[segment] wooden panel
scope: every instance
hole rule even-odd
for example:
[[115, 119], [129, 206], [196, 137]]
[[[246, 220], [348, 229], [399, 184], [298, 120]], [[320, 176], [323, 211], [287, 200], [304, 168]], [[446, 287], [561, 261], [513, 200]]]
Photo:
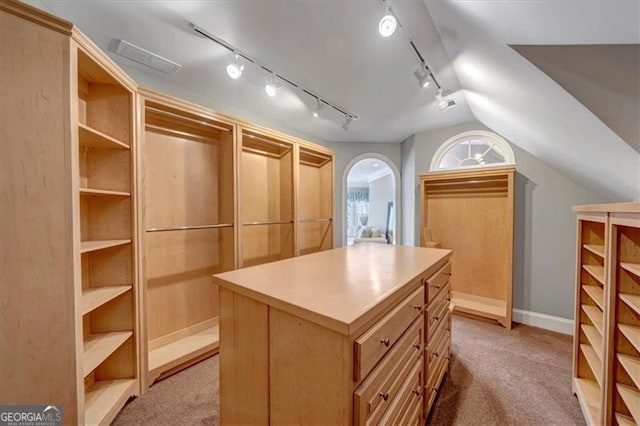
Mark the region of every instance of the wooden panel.
[[82, 187], [123, 192], [131, 192], [131, 181], [130, 177], [131, 171], [131, 152], [127, 150], [97, 149], [82, 147], [80, 149], [80, 184]]
[[241, 234], [242, 236], [242, 263], [244, 267], [252, 266], [284, 259], [294, 256], [293, 247], [293, 236], [294, 228], [293, 224], [285, 224], [243, 226]]
[[333, 248], [333, 221], [322, 221], [324, 222], [302, 223], [298, 223], [298, 255], [304, 255]]
[[[86, 125], [112, 137], [117, 140], [122, 142], [127, 145], [131, 146], [132, 134], [132, 121], [131, 112], [132, 98], [133, 94], [120, 86], [96, 83], [89, 81], [89, 90], [85, 98], [86, 104]], [[79, 60], [82, 60], [83, 53], [79, 53]]]
[[111, 423], [117, 414], [131, 396], [135, 395], [135, 388], [138, 386], [136, 380], [128, 379], [122, 379], [120, 380], [110, 380], [97, 382], [87, 388], [85, 396], [86, 410], [85, 422], [89, 425], [107, 425]]
[[586, 418], [588, 420], [588, 424], [593, 425], [599, 424], [600, 422], [602, 412], [601, 405], [601, 394], [600, 389], [595, 381], [581, 378], [575, 378], [574, 383], [576, 394], [580, 403]]
[[[132, 227], [131, 202], [130, 198], [124, 197], [81, 197], [80, 202], [81, 232], [81, 241], [100, 240], [132, 239]], [[128, 268], [124, 264], [123, 267]]]
[[132, 331], [123, 331], [119, 332], [114, 332], [90, 334], [87, 338], [84, 339], [84, 374], [85, 376], [92, 372], [93, 370], [121, 346], [132, 335]]
[[[0, 15], [0, 82], [2, 121], [0, 129], [0, 241], [11, 243], [2, 249], [0, 260], [0, 293], [2, 298], [0, 345], [0, 401], [10, 401], [14, 404], [32, 404], [38, 401], [55, 401], [63, 406], [66, 422], [78, 423], [77, 366], [74, 327], [75, 306], [74, 283], [80, 279], [79, 271], [74, 270], [74, 257], [79, 255], [74, 240], [79, 238], [74, 227], [73, 211], [77, 169], [77, 148], [71, 143], [70, 90], [70, 44], [66, 36], [3, 11]], [[41, 208], [33, 206], [46, 206], [46, 215]]]
[[[352, 369], [351, 342], [347, 337], [274, 308], [269, 308], [269, 342], [270, 346], [269, 365], [270, 376], [269, 393], [271, 410], [269, 420], [270, 424], [305, 424], [311, 422], [318, 424], [350, 424], [352, 420], [352, 394], [353, 386], [350, 378]], [[245, 396], [244, 401], [253, 401]]]
[[[220, 424], [267, 424], [274, 421], [274, 417], [269, 415], [269, 313], [266, 305], [225, 289], [221, 288], [220, 295]], [[297, 383], [309, 389], [315, 389], [316, 379], [312, 388], [303, 382], [304, 377], [300, 377]], [[291, 365], [286, 365], [277, 373], [285, 375], [287, 371], [292, 371]], [[311, 359], [298, 358], [297, 362], [311, 363]], [[328, 348], [321, 348], [316, 356], [324, 355]], [[287, 388], [286, 390], [294, 393], [296, 388]]]

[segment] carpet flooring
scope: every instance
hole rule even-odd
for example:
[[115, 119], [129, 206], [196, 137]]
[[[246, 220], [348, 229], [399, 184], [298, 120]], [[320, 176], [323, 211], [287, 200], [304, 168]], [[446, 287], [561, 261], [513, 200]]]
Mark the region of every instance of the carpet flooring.
[[[428, 425], [581, 425], [584, 421], [576, 399], [571, 392], [571, 361], [572, 337], [518, 324], [510, 332], [493, 323], [455, 316], [453, 322], [452, 348], [453, 352], [450, 372], [445, 378], [439, 395], [427, 421]], [[143, 396], [129, 402], [114, 421], [114, 425], [219, 425], [218, 356], [214, 356], [156, 384]]]

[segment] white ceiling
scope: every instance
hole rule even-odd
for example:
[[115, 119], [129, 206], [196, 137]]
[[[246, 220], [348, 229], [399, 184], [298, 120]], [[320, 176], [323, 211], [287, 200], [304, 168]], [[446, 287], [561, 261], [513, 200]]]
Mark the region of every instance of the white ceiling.
[[[640, 155], [584, 106], [553, 80], [511, 48], [509, 44], [613, 44], [640, 43], [640, 1], [541, 1], [519, 2], [495, 1], [467, 1], [435, 2], [425, 0], [425, 4], [442, 37], [446, 49], [473, 113], [478, 120], [553, 167], [596, 193], [611, 194], [619, 199], [640, 199]], [[615, 79], [615, 69], [610, 73]]]
[[[135, 77], [142, 72], [164, 81], [170, 89], [179, 87], [207, 100], [207, 104], [221, 111], [267, 125], [275, 123], [321, 141], [400, 142], [417, 131], [468, 121], [473, 118], [462, 94], [456, 93], [457, 107], [444, 111], [438, 111], [434, 100], [435, 88], [419, 89], [413, 73], [418, 64], [406, 38], [398, 32], [390, 38], [381, 38], [376, 27], [385, 9], [381, 1], [346, 2], [321, 1], [210, 1], [81, 1], [37, 0], [32, 3], [73, 22], [116, 61]], [[307, 95], [284, 89], [275, 101], [265, 95], [263, 87], [269, 75], [252, 65], [247, 65], [242, 80], [234, 81], [226, 77], [225, 68], [231, 56], [228, 51], [195, 33], [189, 26], [190, 21], [225, 40], [286, 76], [360, 117], [347, 133], [341, 128], [345, 117], [334, 111], [327, 111], [322, 119], [313, 119], [307, 106], [316, 102]], [[458, 84], [438, 35], [424, 6], [419, 2], [397, 2], [394, 7], [403, 24], [409, 29], [442, 85], [453, 93], [459, 90]], [[182, 64], [183, 68], [174, 75], [164, 75], [111, 53], [114, 39], [123, 39]]]
[[385, 162], [374, 158], [369, 159], [364, 159], [357, 162], [350, 170], [347, 179], [348, 187], [368, 187], [370, 182], [392, 173], [391, 169]]

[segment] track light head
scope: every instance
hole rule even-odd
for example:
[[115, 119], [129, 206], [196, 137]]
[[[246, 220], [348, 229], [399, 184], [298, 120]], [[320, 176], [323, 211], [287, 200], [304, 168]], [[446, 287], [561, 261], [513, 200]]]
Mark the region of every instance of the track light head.
[[265, 90], [266, 94], [270, 97], [275, 97], [277, 94], [280, 88], [276, 78], [274, 74], [269, 80], [265, 86]]
[[425, 62], [422, 62], [416, 70], [415, 70], [414, 74], [418, 81], [419, 88], [427, 88], [430, 83], [430, 73], [427, 67]]
[[354, 118], [350, 115], [346, 114], [345, 117], [345, 121], [342, 127], [345, 131], [348, 131], [352, 121], [353, 121]]
[[457, 105], [456, 101], [453, 98], [449, 97], [445, 98], [443, 95], [443, 90], [444, 89], [440, 88], [437, 95], [436, 94], [436, 99], [438, 107], [440, 110], [444, 110]]
[[396, 18], [388, 6], [385, 11], [385, 15], [380, 19], [378, 28], [380, 34], [384, 37], [388, 37], [394, 34], [397, 28], [398, 23]]
[[239, 55], [234, 53], [233, 59], [227, 66], [226, 70], [228, 75], [231, 79], [236, 80], [240, 78], [243, 72], [244, 68], [244, 64], [241, 63]]
[[325, 105], [320, 98], [316, 98], [317, 104], [312, 110], [312, 114], [314, 118], [319, 118], [323, 109], [324, 109]]

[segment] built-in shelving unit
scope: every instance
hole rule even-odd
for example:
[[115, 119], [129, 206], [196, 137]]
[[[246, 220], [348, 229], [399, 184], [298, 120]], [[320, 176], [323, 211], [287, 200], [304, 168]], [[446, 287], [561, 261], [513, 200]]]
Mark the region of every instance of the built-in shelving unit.
[[218, 287], [211, 283], [211, 275], [235, 268], [235, 139], [235, 126], [217, 117], [212, 111], [150, 91], [143, 90], [144, 127], [144, 197], [145, 297], [144, 327], [146, 334], [144, 353], [145, 375], [144, 386], [150, 386], [153, 382], [216, 352], [219, 346], [218, 329]]
[[241, 225], [240, 266], [245, 267], [283, 259], [294, 256], [294, 174], [293, 170], [294, 144], [274, 136], [243, 128], [241, 132], [240, 177], [240, 215]]
[[297, 255], [303, 255], [333, 248], [333, 154], [328, 151], [324, 151], [304, 146], [299, 147], [297, 202], [298, 208], [297, 239]]
[[134, 138], [133, 120], [134, 92], [98, 63], [91, 51], [79, 47], [77, 51], [78, 75], [78, 110], [79, 187], [78, 192], [80, 211], [80, 259], [82, 279], [80, 317], [77, 321], [83, 328], [82, 357], [83, 361], [85, 424], [109, 424], [127, 399], [139, 393], [136, 341], [137, 312], [133, 240], [135, 232], [132, 196], [133, 190], [133, 172], [132, 149]]

